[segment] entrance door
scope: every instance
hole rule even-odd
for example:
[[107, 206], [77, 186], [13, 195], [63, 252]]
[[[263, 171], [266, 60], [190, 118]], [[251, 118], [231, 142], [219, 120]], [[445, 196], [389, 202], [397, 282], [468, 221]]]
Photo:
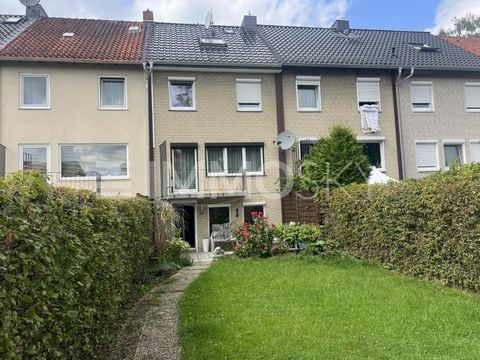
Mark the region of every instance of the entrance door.
[[176, 206], [177, 209], [180, 210], [183, 215], [184, 224], [183, 229], [183, 239], [190, 244], [190, 248], [196, 248], [195, 223], [195, 206], [184, 205], [182, 206]]
[[230, 223], [230, 207], [226, 206], [225, 207], [221, 206], [223, 207], [210, 207], [209, 210], [209, 228], [210, 234], [212, 231], [212, 225], [217, 224], [219, 225], [222, 224]]

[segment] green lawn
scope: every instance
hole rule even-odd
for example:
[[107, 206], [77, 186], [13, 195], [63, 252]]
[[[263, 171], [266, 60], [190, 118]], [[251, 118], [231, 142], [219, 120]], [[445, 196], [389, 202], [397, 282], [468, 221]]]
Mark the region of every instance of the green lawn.
[[260, 260], [221, 259], [189, 286], [181, 302], [181, 340], [184, 359], [417, 359], [480, 359], [480, 297], [393, 274], [383, 269], [357, 261], [334, 259], [302, 259], [289, 257]]

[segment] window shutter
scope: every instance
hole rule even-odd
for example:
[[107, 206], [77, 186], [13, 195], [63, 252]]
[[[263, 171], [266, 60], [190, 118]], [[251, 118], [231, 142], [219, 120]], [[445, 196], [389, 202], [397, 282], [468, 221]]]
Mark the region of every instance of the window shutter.
[[465, 86], [465, 96], [466, 108], [469, 109], [476, 109], [480, 110], [480, 83], [472, 83], [468, 84], [468, 82]]
[[411, 98], [412, 104], [431, 104], [432, 102], [432, 84], [422, 83], [412, 83], [411, 86]]
[[419, 169], [430, 168], [434, 168], [438, 167], [437, 158], [437, 145], [434, 143], [416, 143], [416, 151], [417, 165]]
[[245, 104], [261, 104], [261, 82], [255, 82], [237, 81], [237, 102]]
[[480, 142], [476, 143], [471, 143], [471, 162], [480, 163]]
[[358, 102], [380, 102], [379, 85], [379, 80], [357, 80]]

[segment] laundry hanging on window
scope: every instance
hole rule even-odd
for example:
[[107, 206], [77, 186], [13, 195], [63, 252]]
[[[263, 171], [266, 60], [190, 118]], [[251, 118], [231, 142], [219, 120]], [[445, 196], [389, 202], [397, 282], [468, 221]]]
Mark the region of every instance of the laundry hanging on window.
[[380, 131], [379, 119], [378, 110], [378, 105], [364, 105], [360, 107], [361, 119], [361, 123], [362, 129], [364, 133], [374, 133]]

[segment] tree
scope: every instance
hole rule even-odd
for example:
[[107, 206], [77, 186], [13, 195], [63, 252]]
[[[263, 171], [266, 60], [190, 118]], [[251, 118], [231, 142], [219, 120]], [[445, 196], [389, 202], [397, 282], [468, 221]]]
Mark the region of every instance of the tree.
[[449, 36], [472, 37], [480, 37], [480, 16], [475, 15], [471, 13], [467, 13], [467, 15], [460, 17], [454, 17], [452, 20], [453, 25], [453, 29], [440, 29], [439, 35], [444, 36]]
[[367, 157], [364, 153], [363, 147], [357, 140], [354, 131], [348, 127], [340, 126], [336, 126], [331, 129], [329, 136], [316, 143], [312, 148], [309, 155], [303, 163], [303, 174], [300, 181], [303, 190], [317, 192], [321, 189], [338, 187], [355, 183], [366, 183], [372, 170], [371, 166]]

